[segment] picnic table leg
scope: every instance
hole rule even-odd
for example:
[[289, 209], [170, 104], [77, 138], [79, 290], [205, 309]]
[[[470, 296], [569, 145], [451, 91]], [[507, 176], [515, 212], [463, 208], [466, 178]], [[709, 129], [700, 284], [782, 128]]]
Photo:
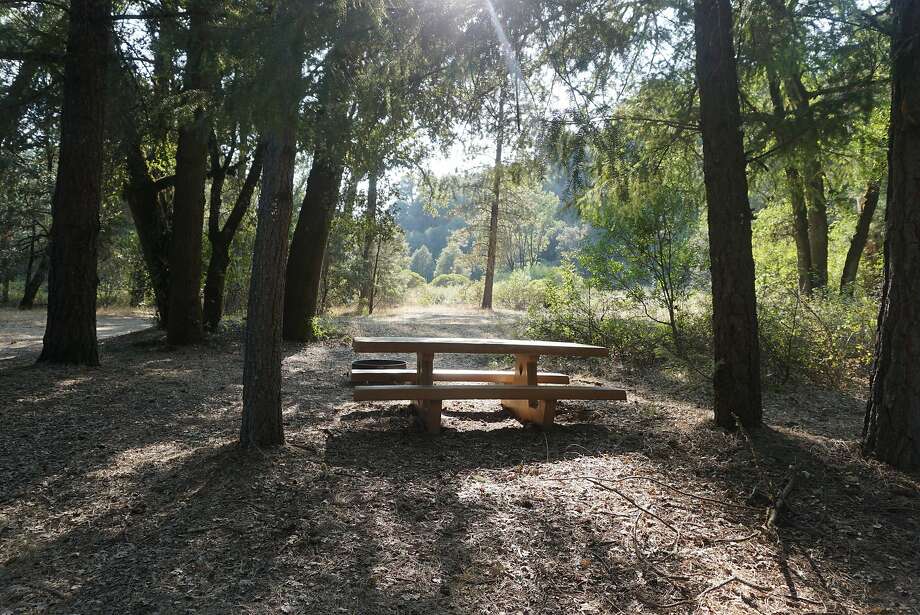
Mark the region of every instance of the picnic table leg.
[[[441, 419], [442, 401], [438, 400], [416, 400], [415, 405], [419, 420], [425, 430], [429, 433], [436, 434], [440, 432]], [[417, 385], [433, 385], [433, 363], [434, 353], [417, 353]]]
[[[555, 416], [555, 400], [502, 400], [501, 404], [507, 410], [521, 423], [533, 423], [545, 428], [549, 427], [553, 424]], [[537, 386], [538, 360], [538, 355], [516, 355], [516, 366], [513, 384]]]

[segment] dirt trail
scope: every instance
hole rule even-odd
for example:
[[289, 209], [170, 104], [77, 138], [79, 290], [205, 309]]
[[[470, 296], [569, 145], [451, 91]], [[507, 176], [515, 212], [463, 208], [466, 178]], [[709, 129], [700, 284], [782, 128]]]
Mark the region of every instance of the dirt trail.
[[[0, 613], [190, 612], [411, 614], [450, 613], [916, 613], [920, 605], [920, 490], [916, 480], [860, 459], [856, 440], [863, 401], [801, 385], [767, 391], [768, 427], [749, 438], [710, 428], [706, 384], [677, 371], [598, 360], [551, 365], [587, 382], [607, 383], [629, 389], [629, 403], [563, 403], [557, 427], [546, 433], [520, 426], [492, 402], [448, 403], [441, 437], [419, 433], [405, 404], [353, 404], [346, 381], [352, 353], [346, 340], [285, 348], [283, 405], [286, 447], [244, 454], [237, 447], [241, 397], [240, 331], [230, 331], [196, 348], [167, 349], [161, 333], [152, 329], [105, 341], [99, 369], [38, 368], [25, 355], [0, 364]], [[339, 320], [350, 334], [513, 336], [517, 316], [441, 308]], [[776, 530], [762, 527], [770, 495], [783, 487], [793, 466], [799, 477], [784, 524]]]
[[[10, 360], [15, 357], [40, 351], [45, 327], [45, 310], [22, 311], [8, 308], [0, 308], [0, 361]], [[112, 314], [98, 314], [97, 319], [97, 337], [102, 340], [135, 332], [154, 326], [153, 318], [132, 314], [120, 315]]]

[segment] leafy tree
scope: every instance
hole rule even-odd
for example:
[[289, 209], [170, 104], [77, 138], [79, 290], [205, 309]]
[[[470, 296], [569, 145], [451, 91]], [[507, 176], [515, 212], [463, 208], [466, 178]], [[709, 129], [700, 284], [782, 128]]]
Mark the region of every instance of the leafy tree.
[[412, 254], [410, 262], [410, 269], [423, 277], [429, 282], [432, 280], [435, 269], [435, 264], [430, 251], [428, 250], [427, 246], [423, 246]]
[[[699, 218], [700, 207], [695, 197], [677, 186], [656, 183], [633, 185], [625, 199], [614, 202], [602, 202], [590, 219], [600, 233], [582, 253], [580, 260], [599, 285], [624, 292], [641, 306], [647, 317], [668, 326], [676, 344], [681, 345], [678, 311], [690, 294], [693, 277], [702, 264], [694, 239]], [[665, 321], [659, 320], [657, 314], [659, 307], [668, 315]]]

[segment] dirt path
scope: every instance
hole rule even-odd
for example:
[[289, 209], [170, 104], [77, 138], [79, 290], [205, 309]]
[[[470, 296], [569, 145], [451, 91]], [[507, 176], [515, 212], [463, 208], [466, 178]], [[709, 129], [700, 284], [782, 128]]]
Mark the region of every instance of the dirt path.
[[[0, 308], [0, 362], [24, 355], [40, 351], [45, 327], [45, 310], [22, 311], [9, 308]], [[153, 318], [134, 314], [98, 314], [97, 319], [97, 337], [101, 340], [136, 332], [153, 326]]]
[[[563, 403], [558, 426], [546, 433], [520, 427], [494, 403], [449, 403], [441, 437], [421, 435], [403, 404], [354, 404], [345, 383], [352, 354], [347, 340], [286, 348], [283, 405], [287, 447], [243, 454], [236, 446], [241, 394], [240, 331], [230, 332], [194, 349], [169, 350], [156, 330], [106, 340], [100, 369], [37, 368], [24, 356], [0, 364], [0, 613], [184, 612], [420, 614], [441, 613], [916, 613], [920, 607], [920, 489], [916, 480], [860, 459], [856, 442], [863, 402], [803, 385], [767, 393], [768, 428], [748, 438], [713, 430], [708, 421], [706, 385], [677, 372], [596, 361], [551, 365], [576, 375], [578, 381], [616, 384], [630, 390], [630, 403]], [[350, 334], [506, 336], [515, 334], [516, 316], [440, 309], [340, 320]], [[784, 485], [793, 467], [798, 477], [789, 514], [778, 529], [763, 528], [769, 497]]]

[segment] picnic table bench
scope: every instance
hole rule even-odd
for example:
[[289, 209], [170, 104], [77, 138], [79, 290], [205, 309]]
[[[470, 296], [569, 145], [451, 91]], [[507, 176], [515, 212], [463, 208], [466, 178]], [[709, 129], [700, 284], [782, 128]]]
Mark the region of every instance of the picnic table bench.
[[[626, 400], [626, 392], [619, 389], [589, 386], [571, 386], [569, 377], [564, 374], [537, 371], [540, 356], [606, 357], [610, 353], [603, 347], [570, 343], [521, 340], [413, 337], [360, 337], [353, 340], [353, 350], [357, 353], [414, 353], [417, 357], [416, 370], [354, 370], [351, 377], [353, 383], [371, 383], [373, 386], [355, 386], [353, 397], [354, 401], [411, 401], [415, 406], [420, 420], [427, 432], [436, 433], [440, 430], [442, 402], [448, 400], [495, 399], [519, 421], [549, 428], [555, 419], [556, 401], [562, 399], [593, 400]], [[434, 355], [445, 354], [510, 354], [515, 356], [515, 369], [511, 371], [434, 369]], [[498, 383], [482, 385], [436, 385], [435, 382], [465, 382]]]

